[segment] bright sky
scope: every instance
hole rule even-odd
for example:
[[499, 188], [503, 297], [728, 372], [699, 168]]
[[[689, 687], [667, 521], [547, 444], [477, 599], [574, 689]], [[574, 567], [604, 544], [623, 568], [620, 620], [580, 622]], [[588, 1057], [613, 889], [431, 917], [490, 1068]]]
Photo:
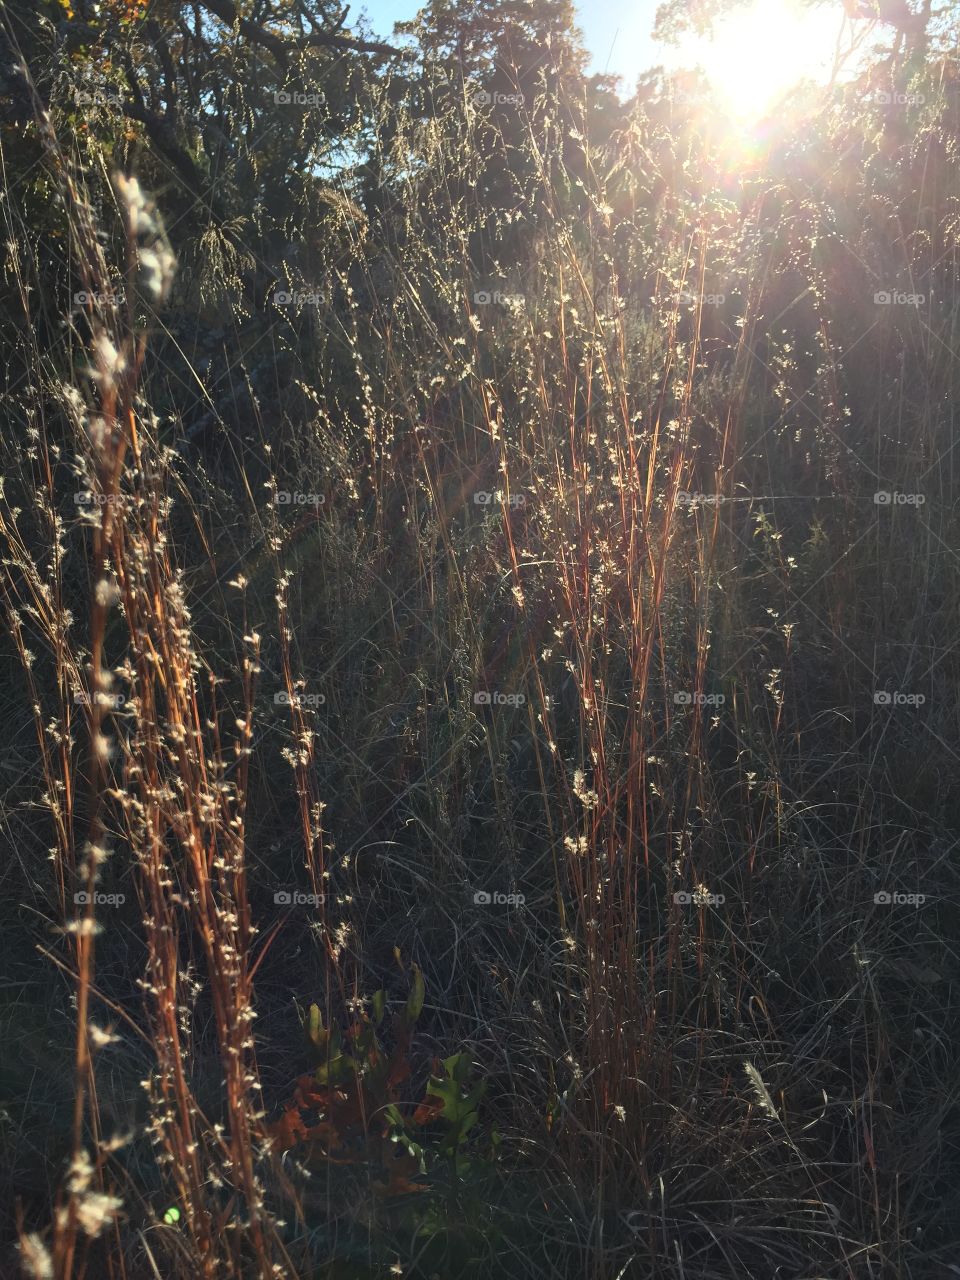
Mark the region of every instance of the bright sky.
[[[849, 37], [851, 27], [839, 2], [811, 9], [799, 0], [748, 0], [719, 26], [715, 40], [709, 43], [687, 39], [679, 49], [655, 43], [650, 36], [659, 0], [576, 0], [579, 22], [591, 60], [590, 71], [621, 75], [625, 92], [631, 93], [637, 74], [658, 63], [668, 68], [701, 64], [734, 118], [746, 125], [777, 108], [778, 99], [800, 79], [807, 78], [826, 83], [841, 27]], [[390, 37], [394, 23], [414, 17], [423, 0], [361, 0], [365, 14], [377, 35]], [[854, 24], [860, 33], [867, 24]]]
[[[638, 71], [660, 60], [657, 55], [660, 47], [648, 39], [659, 0], [577, 0], [577, 10], [586, 45], [592, 57], [590, 72], [607, 72], [624, 75], [629, 89]], [[363, 10], [377, 34], [385, 38], [391, 34], [394, 22], [411, 20], [422, 6], [422, 0], [362, 0], [351, 9], [351, 14]]]

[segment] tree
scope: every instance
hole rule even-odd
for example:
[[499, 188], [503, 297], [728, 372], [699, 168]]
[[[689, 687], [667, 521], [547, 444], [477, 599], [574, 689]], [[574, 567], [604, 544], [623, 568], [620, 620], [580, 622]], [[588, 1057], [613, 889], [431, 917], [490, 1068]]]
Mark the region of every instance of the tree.
[[[416, 38], [421, 56], [416, 80], [410, 83], [411, 101], [423, 119], [450, 133], [451, 170], [435, 178], [448, 186], [452, 199], [465, 199], [477, 212], [480, 229], [470, 248], [476, 271], [485, 272], [502, 252], [513, 262], [523, 257], [522, 245], [550, 213], [544, 199], [548, 190], [559, 200], [570, 193], [583, 152], [574, 140], [583, 130], [587, 102], [605, 96], [600, 77], [589, 82], [585, 72], [586, 57], [570, 0], [433, 0], [414, 21], [397, 29]], [[469, 174], [458, 173], [456, 160], [469, 137], [472, 169]]]

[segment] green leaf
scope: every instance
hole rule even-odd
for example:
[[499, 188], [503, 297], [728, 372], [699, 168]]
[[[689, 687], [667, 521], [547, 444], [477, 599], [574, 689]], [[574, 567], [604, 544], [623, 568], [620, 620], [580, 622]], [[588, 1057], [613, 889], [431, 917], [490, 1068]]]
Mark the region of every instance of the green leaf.
[[379, 1027], [384, 1017], [386, 1005], [386, 997], [384, 989], [380, 989], [374, 995], [372, 999], [373, 1017], [374, 1025]]
[[464, 1054], [458, 1054], [444, 1060], [445, 1079], [431, 1078], [427, 1086], [427, 1093], [441, 1100], [442, 1106], [438, 1117], [448, 1130], [444, 1147], [449, 1154], [454, 1154], [469, 1132], [478, 1121], [477, 1106], [485, 1090], [484, 1081], [470, 1087], [471, 1060]]
[[321, 1013], [318, 1005], [311, 1003], [305, 1024], [305, 1029], [309, 1040], [319, 1047], [321, 1043], [321, 1037], [325, 1034], [323, 1026]]
[[315, 1073], [315, 1079], [318, 1084], [327, 1085], [348, 1084], [360, 1074], [359, 1064], [349, 1055], [338, 1050], [330, 1055], [325, 1062], [318, 1067]]
[[467, 1087], [469, 1083], [472, 1065], [469, 1057], [462, 1052], [451, 1056], [443, 1061], [444, 1068], [448, 1077]]
[[353, 1036], [354, 1045], [357, 1056], [363, 1061], [367, 1062], [370, 1058], [379, 1056], [379, 1045], [377, 1041], [373, 1024], [365, 1020], [358, 1027]]
[[402, 1129], [404, 1126], [404, 1119], [398, 1107], [394, 1103], [389, 1103], [383, 1109], [383, 1113], [390, 1127], [394, 1129]]
[[304, 1029], [314, 1057], [319, 1063], [315, 1073], [317, 1083], [327, 1085], [347, 1082], [360, 1071], [360, 1065], [353, 1057], [343, 1051], [341, 1030], [335, 1021], [328, 1030], [324, 1027], [320, 1010], [316, 1004], [311, 1004], [304, 1024]]
[[422, 1010], [425, 997], [425, 988], [421, 970], [418, 965], [413, 964], [413, 983], [407, 999], [404, 1015], [404, 1019], [408, 1026], [412, 1026], [418, 1018]]
[[308, 1015], [304, 1025], [308, 1040], [323, 1060], [335, 1057], [340, 1053], [341, 1045], [341, 1035], [339, 1026], [334, 1022], [329, 1031], [324, 1027], [320, 1010], [316, 1004], [312, 1004], [309, 1009]]

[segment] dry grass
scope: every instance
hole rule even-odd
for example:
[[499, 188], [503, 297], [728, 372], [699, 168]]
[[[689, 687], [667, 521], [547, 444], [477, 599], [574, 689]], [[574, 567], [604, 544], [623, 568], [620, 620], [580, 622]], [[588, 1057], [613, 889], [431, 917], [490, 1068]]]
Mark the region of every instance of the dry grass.
[[[13, 935], [2, 1023], [25, 1071], [10, 1070], [4, 1132], [21, 1263], [31, 1276], [387, 1275], [659, 1277], [938, 1277], [955, 1267], [957, 883], [954, 436], [957, 244], [947, 215], [915, 236], [924, 208], [953, 209], [955, 172], [938, 168], [936, 191], [911, 188], [917, 154], [957, 123], [948, 108], [903, 151], [876, 153], [903, 191], [895, 234], [867, 223], [833, 233], [859, 201], [882, 199], [859, 169], [824, 178], [814, 198], [787, 151], [770, 159], [769, 189], [743, 206], [691, 194], [684, 172], [651, 196], [644, 172], [611, 164], [628, 145], [550, 152], [531, 123], [517, 207], [538, 211], [530, 233], [470, 196], [495, 163], [490, 119], [457, 102], [425, 124], [391, 105], [387, 196], [362, 219], [328, 198], [340, 238], [308, 279], [287, 266], [283, 287], [318, 292], [320, 305], [251, 319], [236, 278], [220, 282], [234, 306], [215, 341], [173, 273], [160, 220], [134, 180], [109, 191], [62, 150], [51, 118], [39, 122], [84, 292], [106, 299], [124, 274], [127, 300], [85, 305], [47, 348], [58, 306], [30, 288], [43, 272], [10, 202], [3, 207], [26, 340], [20, 385], [12, 383], [0, 532], [10, 652], [20, 667], [3, 692], [22, 771], [3, 798]], [[303, 1065], [295, 1000], [342, 1024], [379, 988], [402, 1001], [415, 962], [428, 993], [410, 1061], [418, 1085], [434, 1058], [467, 1048], [486, 1087], [480, 1128], [500, 1131], [499, 1155], [428, 1196], [424, 1216], [378, 1202], [369, 1171], [280, 1153], [268, 1123]], [[925, 273], [936, 309], [880, 308], [872, 295]], [[867, 109], [838, 108], [823, 135], [869, 150]], [[633, 142], [663, 156], [666, 127], [638, 107]], [[719, 191], [712, 155], [689, 138], [688, 170]], [[279, 891], [323, 896], [317, 910], [277, 904]], [[924, 495], [925, 504], [875, 504], [877, 490]], [[922, 705], [875, 703], [877, 689], [924, 696]], [[922, 905], [874, 902], [876, 892], [926, 895]], [[29, 1132], [45, 1113], [58, 1117], [43, 1148]], [[590, 134], [580, 105], [560, 102], [566, 120]], [[480, 890], [523, 900], [476, 903]]]

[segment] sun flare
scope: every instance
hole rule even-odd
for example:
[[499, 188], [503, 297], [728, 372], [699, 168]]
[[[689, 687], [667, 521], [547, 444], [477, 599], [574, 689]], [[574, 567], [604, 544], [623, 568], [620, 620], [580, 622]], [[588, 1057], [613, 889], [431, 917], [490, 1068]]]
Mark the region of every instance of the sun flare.
[[795, 0], [755, 0], [718, 22], [711, 38], [690, 37], [677, 51], [687, 66], [697, 62], [733, 118], [741, 124], [750, 124], [771, 112], [801, 81], [828, 82], [844, 17], [835, 10], [812, 9]]

